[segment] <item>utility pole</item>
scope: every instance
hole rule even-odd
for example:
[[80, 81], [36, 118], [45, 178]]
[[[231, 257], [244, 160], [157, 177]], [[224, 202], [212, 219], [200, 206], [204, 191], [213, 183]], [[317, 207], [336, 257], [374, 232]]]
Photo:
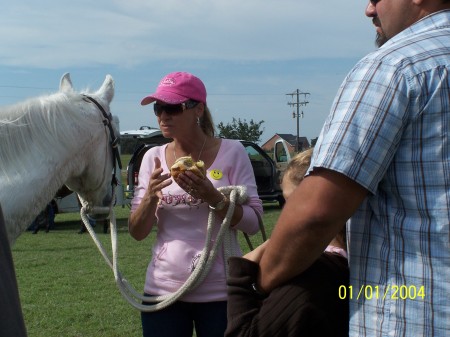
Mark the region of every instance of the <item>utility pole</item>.
[[[297, 125], [296, 146], [296, 153], [300, 152], [299, 151], [299, 124], [300, 110], [300, 106], [305, 106], [310, 102], [306, 100], [306, 99], [309, 94], [310, 96], [310, 93], [302, 92], [298, 89], [292, 93], [285, 94], [291, 96], [292, 100], [296, 95], [296, 101], [294, 102], [288, 102], [287, 104], [290, 106], [296, 106], [296, 113], [294, 110], [293, 114], [293, 118], [297, 118]], [[301, 102], [300, 100], [300, 96], [303, 96], [303, 100]], [[303, 110], [301, 114], [303, 118]]]

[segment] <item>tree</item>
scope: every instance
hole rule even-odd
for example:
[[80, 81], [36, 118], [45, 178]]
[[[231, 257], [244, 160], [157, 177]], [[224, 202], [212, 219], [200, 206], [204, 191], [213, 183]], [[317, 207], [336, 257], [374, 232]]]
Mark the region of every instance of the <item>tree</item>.
[[243, 122], [240, 118], [236, 119], [233, 116], [232, 122], [225, 125], [222, 121], [216, 126], [219, 130], [219, 137], [227, 138], [232, 139], [237, 139], [251, 141], [256, 143], [260, 141], [260, 137], [264, 131], [264, 127], [261, 131], [261, 126], [265, 121], [254, 122], [252, 118], [248, 123], [244, 118]]

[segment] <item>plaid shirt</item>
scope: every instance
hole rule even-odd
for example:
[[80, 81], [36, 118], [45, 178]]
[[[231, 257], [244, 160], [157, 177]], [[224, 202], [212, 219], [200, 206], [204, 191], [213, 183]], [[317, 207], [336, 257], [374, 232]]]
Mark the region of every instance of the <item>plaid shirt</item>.
[[392, 38], [381, 48], [362, 59], [347, 76], [338, 92], [315, 149], [310, 170], [314, 167], [322, 167], [342, 173], [367, 189], [370, 193], [348, 224], [350, 274], [350, 287], [339, 295], [350, 297], [350, 336], [448, 336], [450, 328], [450, 139], [450, 10], [444, 10], [428, 16]]

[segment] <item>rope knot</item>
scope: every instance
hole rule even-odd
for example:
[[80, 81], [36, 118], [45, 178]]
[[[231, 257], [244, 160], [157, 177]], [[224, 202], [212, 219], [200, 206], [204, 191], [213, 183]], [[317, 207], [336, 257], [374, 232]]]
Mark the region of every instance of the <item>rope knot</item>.
[[236, 204], [241, 205], [245, 203], [247, 201], [248, 197], [247, 191], [247, 187], [243, 185], [239, 185], [235, 186], [229, 186], [219, 187], [218, 190], [229, 198], [232, 203]]

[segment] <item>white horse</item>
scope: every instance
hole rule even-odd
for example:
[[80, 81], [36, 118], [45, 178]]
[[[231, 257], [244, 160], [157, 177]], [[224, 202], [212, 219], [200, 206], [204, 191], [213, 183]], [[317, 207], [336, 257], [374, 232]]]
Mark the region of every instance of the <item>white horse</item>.
[[[101, 88], [92, 93], [77, 93], [73, 89], [69, 74], [65, 74], [61, 79], [59, 92], [46, 96], [36, 98], [11, 106], [0, 109], [0, 204], [3, 209], [6, 229], [10, 243], [13, 244], [17, 237], [24, 231], [64, 184], [79, 195], [82, 203], [92, 210], [99, 207], [110, 207], [113, 197], [112, 181], [115, 159], [118, 154], [117, 149], [110, 143], [116, 143], [118, 133], [108, 107], [114, 95], [114, 81], [108, 74]], [[95, 214], [88, 214], [96, 218]]]

